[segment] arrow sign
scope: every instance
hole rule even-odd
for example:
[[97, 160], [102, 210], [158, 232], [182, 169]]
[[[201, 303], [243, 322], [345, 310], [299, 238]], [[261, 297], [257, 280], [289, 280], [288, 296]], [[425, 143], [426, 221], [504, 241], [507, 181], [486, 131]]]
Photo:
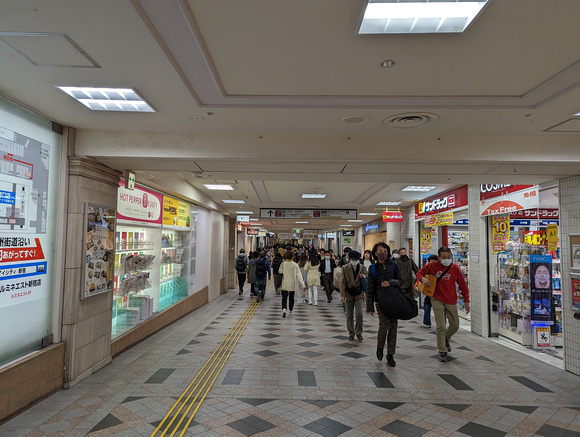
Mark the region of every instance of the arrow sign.
[[275, 213], [271, 210], [269, 210], [268, 213], [269, 217], [273, 217], [271, 216]]

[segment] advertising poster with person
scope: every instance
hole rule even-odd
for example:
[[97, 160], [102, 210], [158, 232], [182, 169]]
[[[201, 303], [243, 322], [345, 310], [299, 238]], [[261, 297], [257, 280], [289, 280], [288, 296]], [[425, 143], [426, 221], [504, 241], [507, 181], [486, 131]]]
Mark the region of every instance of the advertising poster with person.
[[549, 255], [530, 255], [530, 272], [531, 298], [532, 308], [531, 321], [537, 321], [548, 322], [552, 321], [553, 308], [552, 307], [552, 257]]

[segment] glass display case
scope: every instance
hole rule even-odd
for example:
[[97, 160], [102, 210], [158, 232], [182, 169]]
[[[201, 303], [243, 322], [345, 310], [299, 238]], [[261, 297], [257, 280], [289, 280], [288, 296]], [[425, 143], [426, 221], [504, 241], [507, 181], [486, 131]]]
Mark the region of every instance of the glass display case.
[[[469, 286], [469, 277], [468, 273], [469, 261], [469, 233], [465, 231], [449, 231], [448, 236], [448, 243], [453, 255], [453, 263], [460, 267], [466, 281]], [[470, 313], [465, 313], [465, 304], [461, 295], [459, 288], [457, 288], [457, 304], [459, 316], [470, 321]]]
[[498, 254], [498, 285], [499, 303], [498, 310], [499, 334], [526, 346], [532, 346], [531, 302], [530, 281], [530, 255], [543, 255], [546, 251], [544, 247], [521, 243], [509, 242], [505, 251]]
[[159, 312], [182, 299], [188, 296], [188, 286], [190, 250], [189, 239], [190, 229], [183, 231], [165, 229], [165, 227], [162, 232], [160, 255], [161, 260], [159, 272], [160, 276], [159, 289]]

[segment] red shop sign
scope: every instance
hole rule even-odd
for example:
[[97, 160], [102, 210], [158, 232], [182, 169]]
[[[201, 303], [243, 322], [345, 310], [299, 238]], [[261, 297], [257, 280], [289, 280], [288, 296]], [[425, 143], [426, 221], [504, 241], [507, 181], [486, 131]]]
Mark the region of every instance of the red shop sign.
[[534, 207], [533, 209], [529, 209], [510, 212], [510, 219], [534, 219], [549, 220], [547, 219], [555, 220], [559, 220], [559, 210], [556, 208], [542, 208], [538, 209]]
[[483, 200], [496, 197], [510, 193], [522, 190], [533, 187], [535, 185], [520, 185], [498, 184], [480, 184], [480, 200]]
[[425, 216], [447, 211], [468, 205], [468, 189], [467, 184], [463, 186], [430, 199], [426, 200], [415, 205], [415, 220]]
[[382, 221], [385, 222], [403, 222], [403, 212], [401, 211], [394, 211], [392, 212], [388, 211], [384, 211], [382, 214]]

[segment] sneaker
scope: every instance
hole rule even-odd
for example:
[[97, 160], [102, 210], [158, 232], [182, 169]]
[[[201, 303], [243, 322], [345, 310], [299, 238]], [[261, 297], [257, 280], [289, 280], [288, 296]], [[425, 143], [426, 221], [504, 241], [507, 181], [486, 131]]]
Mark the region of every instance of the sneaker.
[[283, 309], [283, 312], [282, 317], [285, 318], [286, 318], [286, 309]]
[[312, 302], [308, 302], [309, 305], [312, 305]]
[[346, 315], [347, 314], [345, 310], [343, 314]]
[[447, 362], [448, 360], [448, 356], [446, 352], [440, 352], [439, 355], [439, 361], [442, 362]]
[[424, 327], [427, 328], [431, 328], [431, 325], [429, 324], [425, 324]]
[[450, 351], [452, 350], [448, 339], [445, 340], [445, 345], [447, 349], [448, 352], [452, 352]]
[[294, 313], [291, 311], [289, 311], [289, 314], [292, 315]]

